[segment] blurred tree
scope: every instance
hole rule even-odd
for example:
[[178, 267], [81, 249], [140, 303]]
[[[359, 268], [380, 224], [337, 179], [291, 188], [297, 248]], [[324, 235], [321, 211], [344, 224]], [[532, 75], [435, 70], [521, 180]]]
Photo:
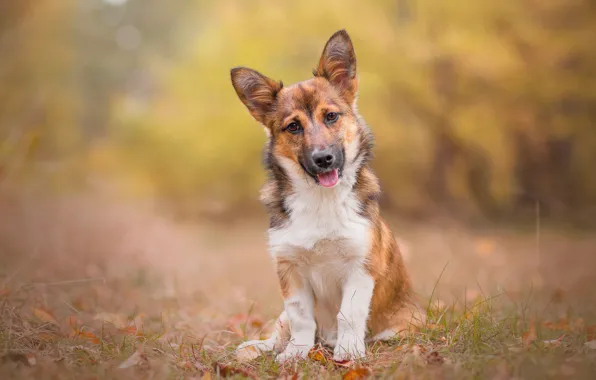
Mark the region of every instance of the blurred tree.
[[536, 204], [553, 217], [588, 220], [596, 214], [596, 181], [592, 167], [596, 159], [596, 50], [592, 49], [596, 36], [596, 5], [591, 0], [493, 2], [417, 0], [382, 0], [372, 3], [347, 0], [289, 2], [226, 0], [179, 0], [167, 2], [155, 0], [39, 0], [2, 3], [0, 10], [0, 54], [11, 58], [0, 61], [0, 165], [19, 151], [22, 161], [36, 151], [37, 158], [62, 159], [89, 152], [92, 168], [104, 175], [122, 174], [129, 183], [193, 215], [202, 208], [239, 210], [253, 205], [264, 174], [257, 158], [266, 138], [237, 99], [229, 80], [229, 68], [239, 65], [250, 66], [286, 84], [307, 78], [327, 38], [337, 29], [346, 28], [356, 44], [361, 80], [359, 108], [378, 138], [374, 166], [382, 181], [387, 205], [405, 215], [434, 215], [438, 213], [468, 217], [483, 216], [491, 218], [534, 216]]

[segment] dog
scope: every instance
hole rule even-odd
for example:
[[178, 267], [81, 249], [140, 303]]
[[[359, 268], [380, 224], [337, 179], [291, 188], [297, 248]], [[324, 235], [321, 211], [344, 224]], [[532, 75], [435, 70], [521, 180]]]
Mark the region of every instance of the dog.
[[285, 87], [282, 82], [271, 79], [250, 68], [238, 67], [231, 69], [231, 80], [236, 93], [251, 115], [263, 126], [267, 136], [264, 160], [268, 178], [261, 191], [260, 199], [268, 211], [270, 222], [268, 233], [269, 251], [274, 261], [285, 309], [276, 321], [274, 332], [269, 339], [243, 342], [236, 350], [238, 357], [255, 357], [275, 350], [277, 362], [305, 358], [316, 342], [333, 348], [333, 359], [341, 362], [365, 357], [367, 342], [390, 339], [400, 333], [413, 331], [426, 320], [414, 296], [411, 282], [394, 235], [379, 214], [380, 185], [370, 166], [374, 137], [357, 109], [358, 82], [355, 53], [351, 39], [344, 29], [331, 36], [324, 48], [313, 78]]

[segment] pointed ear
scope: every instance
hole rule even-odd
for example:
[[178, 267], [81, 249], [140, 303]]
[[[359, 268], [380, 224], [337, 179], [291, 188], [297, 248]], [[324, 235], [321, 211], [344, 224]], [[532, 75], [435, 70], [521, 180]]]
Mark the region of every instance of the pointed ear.
[[313, 75], [325, 78], [340, 91], [340, 93], [349, 104], [353, 104], [356, 98], [358, 87], [358, 82], [356, 74], [356, 58], [352, 42], [349, 36], [345, 30], [340, 30], [331, 36], [326, 44], [317, 68]]
[[283, 87], [282, 82], [277, 82], [267, 77], [252, 69], [241, 67], [236, 67], [231, 70], [231, 77], [232, 83], [239, 98], [245, 105], [253, 117], [262, 124], [265, 125], [265, 117], [272, 108], [274, 104], [277, 94]]

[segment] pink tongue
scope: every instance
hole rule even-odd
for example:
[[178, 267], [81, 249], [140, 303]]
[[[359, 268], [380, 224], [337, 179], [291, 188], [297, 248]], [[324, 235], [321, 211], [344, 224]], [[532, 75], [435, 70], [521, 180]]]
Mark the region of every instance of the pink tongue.
[[323, 186], [324, 187], [332, 187], [337, 183], [339, 179], [338, 174], [338, 169], [337, 169], [332, 170], [332, 171], [318, 175], [319, 184]]

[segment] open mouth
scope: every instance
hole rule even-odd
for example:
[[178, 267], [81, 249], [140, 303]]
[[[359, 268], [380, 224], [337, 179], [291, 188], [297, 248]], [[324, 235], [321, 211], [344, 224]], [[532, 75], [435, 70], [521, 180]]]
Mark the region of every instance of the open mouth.
[[334, 186], [338, 183], [339, 179], [339, 170], [337, 169], [333, 169], [333, 170], [323, 173], [317, 174], [316, 179], [317, 177], [317, 182], [322, 186], [328, 188], [330, 188]]

